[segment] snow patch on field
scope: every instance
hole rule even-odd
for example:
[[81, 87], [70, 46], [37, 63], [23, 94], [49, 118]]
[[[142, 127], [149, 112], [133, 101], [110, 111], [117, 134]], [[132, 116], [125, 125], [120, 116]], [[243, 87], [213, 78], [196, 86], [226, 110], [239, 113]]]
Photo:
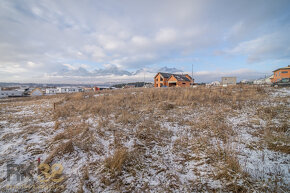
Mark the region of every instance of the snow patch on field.
[[[134, 177], [130, 172], [122, 173], [122, 183], [129, 187], [134, 185], [137, 191], [146, 184], [152, 192], [164, 191], [164, 187], [173, 187], [178, 192], [188, 192], [193, 191], [192, 186], [200, 185], [215, 189], [222, 188], [226, 185], [219, 179], [215, 179], [213, 174], [215, 169], [209, 162], [208, 154], [201, 152], [195, 153], [193, 147], [189, 146], [185, 148], [181, 147], [175, 147], [180, 143], [186, 143], [182, 140], [195, 141], [199, 137], [207, 134], [206, 129], [200, 133], [190, 132], [193, 126], [187, 125], [181, 125], [177, 122], [166, 121], [160, 114], [160, 120], [156, 121], [160, 126], [160, 131], [153, 133], [156, 138], [160, 137], [158, 132], [164, 132], [166, 136], [160, 141], [153, 140], [148, 143], [144, 140], [131, 137], [133, 133], [136, 133], [138, 128], [119, 125], [125, 137], [122, 141], [122, 146], [130, 152], [134, 151], [137, 146], [144, 151], [141, 165], [143, 170], [138, 171]], [[0, 120], [0, 190], [7, 185], [13, 183], [6, 180], [7, 163], [12, 162], [18, 164], [28, 164], [32, 162], [36, 164], [36, 160], [40, 157], [42, 162], [51, 154], [51, 146], [56, 147], [60, 144], [59, 140], [52, 144], [52, 139], [59, 134], [63, 133], [65, 128], [54, 129], [56, 123], [51, 116], [45, 116], [45, 110], [52, 107], [52, 103], [46, 101], [46, 103], [22, 106], [9, 107], [12, 117], [19, 119], [19, 122], [15, 123], [5, 120]], [[242, 169], [250, 175], [252, 179], [260, 181], [278, 178], [282, 179], [281, 181], [289, 185], [290, 179], [290, 155], [283, 153], [270, 150], [265, 147], [261, 149], [252, 144], [260, 143], [260, 136], [253, 135], [253, 131], [267, 126], [267, 121], [260, 119], [255, 119], [256, 124], [250, 123], [255, 115], [256, 111], [255, 107], [249, 106], [234, 112], [234, 114], [226, 116], [226, 123], [238, 134], [228, 141], [235, 149]], [[104, 187], [101, 180], [104, 175], [104, 161], [115, 153], [114, 147], [115, 139], [114, 132], [102, 128], [98, 128], [99, 121], [99, 117], [86, 117], [85, 122], [90, 125], [89, 129], [97, 139], [92, 147], [100, 150], [101, 153], [95, 153], [87, 152], [74, 145], [73, 153], [56, 156], [53, 163], [61, 163], [64, 168], [65, 183], [67, 186], [65, 192], [77, 192], [81, 186], [80, 182], [83, 177], [83, 170], [85, 166], [94, 167], [94, 173], [89, 173], [90, 178], [84, 182], [89, 183], [95, 192], [111, 192], [116, 190], [110, 185]], [[183, 116], [181, 121], [192, 121], [206, 116], [211, 110], [204, 107], [199, 107], [191, 114]], [[286, 97], [290, 96], [290, 92], [289, 88], [277, 89], [270, 96], [274, 99], [280, 97]], [[30, 116], [35, 116], [28, 125], [23, 125], [20, 120]], [[223, 146], [224, 143], [215, 138], [211, 138], [209, 143]], [[90, 192], [89, 188], [83, 184], [82, 187], [85, 192]], [[266, 106], [275, 105], [263, 101], [260, 103]], [[37, 181], [38, 174], [34, 173], [33, 178]], [[96, 94], [94, 97], [104, 96], [104, 94]], [[172, 118], [179, 120], [177, 116], [173, 114]], [[29, 183], [27, 179], [20, 184]], [[132, 92], [133, 96], [138, 94], [136, 92]], [[182, 110], [180, 106], [175, 109]], [[96, 130], [101, 133], [97, 135]], [[118, 136], [118, 129], [115, 133]], [[5, 113], [5, 108], [1, 110]], [[110, 124], [119, 124], [114, 122]]]

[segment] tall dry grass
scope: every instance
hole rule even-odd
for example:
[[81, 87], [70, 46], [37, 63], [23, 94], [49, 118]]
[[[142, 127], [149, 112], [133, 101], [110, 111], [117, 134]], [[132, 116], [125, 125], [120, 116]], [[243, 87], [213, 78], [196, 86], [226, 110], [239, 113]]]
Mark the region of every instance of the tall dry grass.
[[[189, 162], [196, 161], [214, 168], [211, 175], [206, 177], [224, 182], [227, 186], [222, 189], [212, 190], [206, 185], [199, 185], [198, 190], [243, 192], [248, 190], [245, 184], [249, 182], [249, 177], [243, 170], [234, 147], [228, 147], [237, 133], [228, 122], [227, 117], [250, 107], [258, 107], [256, 116], [269, 122], [268, 130], [261, 130], [259, 134], [270, 149], [289, 153], [287, 143], [288, 138], [282, 138], [288, 130], [287, 122], [274, 127], [271, 119], [281, 118], [280, 113], [285, 113], [283, 106], [267, 107], [256, 105], [268, 97], [265, 87], [245, 86], [225, 87], [169, 88], [159, 88], [104, 91], [97, 96], [93, 93], [80, 93], [63, 95], [53, 98], [54, 104], [46, 113], [55, 123], [51, 132], [52, 136], [48, 146], [49, 155], [45, 161], [50, 164], [64, 155], [74, 155], [81, 151], [89, 156], [96, 155], [106, 157], [98, 163], [89, 162], [88, 167], [82, 167], [82, 187], [87, 185], [91, 175], [103, 166], [101, 185], [106, 186], [113, 185], [115, 190], [126, 191], [121, 188], [125, 186], [123, 179], [125, 174], [138, 178], [139, 173], [145, 172], [148, 163], [168, 164], [164, 157], [166, 157], [166, 151], [172, 153], [178, 157], [176, 164], [182, 164], [182, 169], [177, 172], [182, 172]], [[164, 186], [164, 190], [172, 191], [176, 188], [180, 188], [180, 180], [176, 175], [156, 166], [152, 166], [158, 173], [168, 177], [170, 185]], [[136, 139], [130, 150], [123, 145], [132, 139]], [[145, 191], [150, 191], [148, 184], [144, 183], [140, 185]], [[203, 173], [196, 170], [196, 175], [200, 175], [200, 179], [204, 178]], [[101, 140], [110, 143], [105, 149]], [[6, 108], [6, 104], [0, 105], [1, 108]], [[127, 191], [134, 191], [131, 186]], [[283, 142], [283, 146], [276, 142]], [[165, 152], [158, 151], [161, 149], [166, 150]], [[8, 134], [7, 139], [12, 138]], [[173, 140], [173, 136], [178, 139]]]

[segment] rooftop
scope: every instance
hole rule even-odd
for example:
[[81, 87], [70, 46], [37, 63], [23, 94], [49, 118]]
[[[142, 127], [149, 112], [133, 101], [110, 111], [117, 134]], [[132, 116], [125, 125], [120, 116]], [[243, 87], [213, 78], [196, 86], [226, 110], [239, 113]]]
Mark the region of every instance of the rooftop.
[[168, 73], [158, 72], [165, 78], [171, 78], [169, 77], [173, 75], [177, 80], [184, 81], [192, 81], [187, 77], [186, 76], [186, 75], [190, 76], [187, 74], [178, 74]]
[[289, 65], [286, 67], [279, 68], [273, 71], [274, 72], [279, 71], [277, 70], [290, 69], [290, 65]]

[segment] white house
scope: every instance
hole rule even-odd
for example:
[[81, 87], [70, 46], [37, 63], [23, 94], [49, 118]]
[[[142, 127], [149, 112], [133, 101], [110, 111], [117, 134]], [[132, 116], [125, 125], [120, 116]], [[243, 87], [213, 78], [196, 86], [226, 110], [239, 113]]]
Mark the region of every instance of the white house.
[[57, 93], [71, 93], [78, 92], [82, 92], [85, 90], [83, 88], [77, 87], [57, 87]]
[[218, 81], [213, 81], [213, 82], [206, 84], [209, 86], [220, 86], [220, 82]]
[[45, 93], [48, 94], [57, 94], [58, 89], [54, 88], [46, 88]]
[[264, 78], [256, 80], [253, 81], [253, 84], [272, 84], [271, 79], [275, 76], [274, 75]]
[[55, 88], [46, 88], [45, 93], [48, 94], [53, 94], [68, 93], [83, 92], [84, 92], [84, 89], [80, 87], [59, 87]]
[[17, 97], [24, 96], [24, 92], [22, 91], [15, 90], [11, 90], [3, 91], [1, 88], [0, 93], [0, 98], [13, 97]]

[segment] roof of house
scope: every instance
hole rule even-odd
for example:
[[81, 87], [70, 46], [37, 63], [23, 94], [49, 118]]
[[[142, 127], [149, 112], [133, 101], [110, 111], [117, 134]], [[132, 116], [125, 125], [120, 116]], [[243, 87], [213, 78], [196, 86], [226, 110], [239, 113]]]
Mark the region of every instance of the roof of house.
[[[187, 77], [185, 76], [188, 74], [180, 75], [182, 74], [178, 74], [166, 73], [160, 72], [156, 74], [161, 74], [163, 78], [169, 78], [173, 75], [177, 80], [182, 81], [192, 81]], [[189, 74], [188, 76], [190, 77]]]
[[42, 92], [43, 92], [42, 89], [38, 88], [34, 88], [31, 92], [31, 93], [37, 90], [41, 91]]
[[280, 70], [286, 69], [290, 69], [290, 65], [289, 65], [286, 67], [279, 68], [273, 71], [274, 72]]
[[186, 76], [186, 75], [172, 74], [172, 76], [173, 76], [179, 81], [192, 81], [187, 77]]
[[164, 78], [169, 78], [172, 74], [171, 73], [167, 73], [159, 72]]

